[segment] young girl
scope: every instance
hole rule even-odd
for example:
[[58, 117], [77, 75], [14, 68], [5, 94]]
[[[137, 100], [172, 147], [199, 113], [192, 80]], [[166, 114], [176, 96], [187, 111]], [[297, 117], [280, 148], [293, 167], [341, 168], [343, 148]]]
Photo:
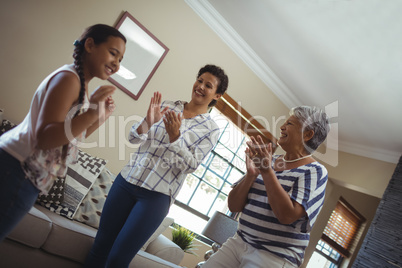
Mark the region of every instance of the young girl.
[[208, 113], [208, 107], [213, 106], [226, 90], [228, 85], [228, 77], [221, 68], [213, 65], [207, 65], [200, 69], [192, 90], [192, 95], [190, 103], [179, 101], [166, 101], [161, 104], [161, 93], [155, 92], [144, 120], [132, 126], [129, 137], [131, 143], [139, 144], [137, 151], [133, 154], [130, 161], [116, 178], [110, 191], [103, 209], [98, 232], [93, 246], [87, 259], [86, 267], [127, 267], [133, 258], [157, 228], [168, 213], [169, 207], [177, 196], [187, 174], [194, 172], [205, 157], [216, 144], [219, 133], [219, 129]]
[[112, 86], [102, 86], [95, 90], [88, 100], [88, 82], [95, 77], [105, 80], [111, 75], [118, 71], [125, 49], [126, 39], [119, 31], [112, 27], [101, 24], [97, 24], [88, 28], [83, 34], [80, 39], [75, 41], [74, 64], [63, 66], [52, 73], [40, 84], [34, 95], [29, 112], [21, 124], [4, 134], [0, 138], [0, 242], [4, 239], [30, 209], [34, 204], [39, 192], [47, 193], [57, 176], [65, 176], [68, 164], [76, 161], [77, 147], [72, 143], [72, 139], [82, 140], [96, 130], [110, 115], [114, 109], [114, 102], [111, 96], [116, 88]]

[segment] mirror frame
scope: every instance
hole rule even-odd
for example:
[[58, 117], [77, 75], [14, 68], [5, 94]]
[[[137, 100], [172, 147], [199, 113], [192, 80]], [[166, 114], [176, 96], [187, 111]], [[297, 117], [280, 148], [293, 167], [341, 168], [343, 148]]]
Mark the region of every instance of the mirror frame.
[[[135, 100], [139, 100], [138, 99], [170, 49], [167, 47], [138, 21], [130, 14], [126, 10], [115, 27], [117, 29], [127, 38], [126, 51], [119, 71], [108, 78], [110, 82]], [[135, 47], [136, 51], [134, 52], [130, 51], [129, 53], [136, 55], [140, 55], [140, 53], [149, 53], [148, 50], [140, 46], [141, 38], [146, 38], [147, 42], [154, 47], [155, 50], [161, 51], [160, 55], [153, 54], [152, 57], [157, 57], [154, 59], [146, 59], [148, 62], [140, 62], [126, 57], [127, 51], [130, 47]], [[133, 79], [139, 79], [137, 85], [133, 85], [119, 74], [122, 70], [124, 69], [137, 78]], [[134, 74], [133, 69], [141, 69], [145, 73]], [[131, 38], [132, 34], [136, 30], [140, 38]], [[125, 25], [131, 25], [134, 23], [133, 29], [127, 30]], [[144, 70], [144, 66], [148, 66], [148, 70]]]

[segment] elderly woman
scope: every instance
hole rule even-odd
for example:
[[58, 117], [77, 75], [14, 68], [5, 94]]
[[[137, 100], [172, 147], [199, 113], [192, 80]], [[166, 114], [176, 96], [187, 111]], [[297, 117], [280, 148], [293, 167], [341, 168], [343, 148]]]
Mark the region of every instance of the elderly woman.
[[326, 168], [315, 160], [311, 155], [325, 139], [329, 131], [329, 123], [327, 115], [317, 108], [303, 106], [292, 109], [289, 117], [281, 127], [281, 134], [278, 143], [285, 152], [285, 155], [272, 155], [272, 144], [266, 145], [260, 137], [256, 139], [252, 137], [246, 150], [246, 160], [247, 172], [243, 178], [234, 184], [228, 198], [229, 209], [233, 212], [241, 212], [237, 234], [233, 237], [228, 239], [218, 251], [204, 264], [201, 268], [234, 267], [297, 267], [301, 265], [304, 257], [304, 252], [309, 242], [309, 234], [323, 204], [326, 184], [328, 176]]

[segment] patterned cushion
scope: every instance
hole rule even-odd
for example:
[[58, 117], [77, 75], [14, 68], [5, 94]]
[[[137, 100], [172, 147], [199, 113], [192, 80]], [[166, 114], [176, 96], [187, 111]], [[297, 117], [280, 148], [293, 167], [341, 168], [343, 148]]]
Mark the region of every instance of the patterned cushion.
[[74, 215], [74, 219], [78, 221], [82, 222], [95, 228], [99, 227], [100, 218], [105, 201], [108, 193], [116, 176], [112, 173], [106, 167], [95, 181], [93, 185], [77, 210], [76, 214]]
[[94, 182], [106, 165], [106, 160], [92, 156], [80, 150], [79, 151], [78, 161], [76, 164], [72, 164], [68, 166], [67, 174], [65, 178], [64, 193], [64, 198], [60, 205], [56, 205], [57, 201], [38, 198], [37, 202], [43, 206], [56, 213], [73, 220], [73, 218], [80, 204], [88, 192]]
[[64, 198], [64, 197], [65, 177], [58, 177], [49, 191], [48, 194], [39, 194], [38, 201], [39, 202], [50, 203], [54, 203], [55, 205], [59, 205], [63, 202]]
[[6, 119], [5, 119], [3, 120], [2, 121], [0, 125], [0, 136], [4, 133], [13, 128], [17, 125], [13, 123]]

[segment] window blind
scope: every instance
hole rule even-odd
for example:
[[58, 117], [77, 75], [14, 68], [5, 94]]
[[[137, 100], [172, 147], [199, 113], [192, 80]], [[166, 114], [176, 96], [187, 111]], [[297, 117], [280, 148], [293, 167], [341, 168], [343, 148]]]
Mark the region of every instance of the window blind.
[[346, 258], [350, 256], [350, 247], [358, 231], [361, 224], [365, 221], [364, 217], [359, 214], [356, 210], [341, 197], [332, 213], [321, 238], [324, 241]]

